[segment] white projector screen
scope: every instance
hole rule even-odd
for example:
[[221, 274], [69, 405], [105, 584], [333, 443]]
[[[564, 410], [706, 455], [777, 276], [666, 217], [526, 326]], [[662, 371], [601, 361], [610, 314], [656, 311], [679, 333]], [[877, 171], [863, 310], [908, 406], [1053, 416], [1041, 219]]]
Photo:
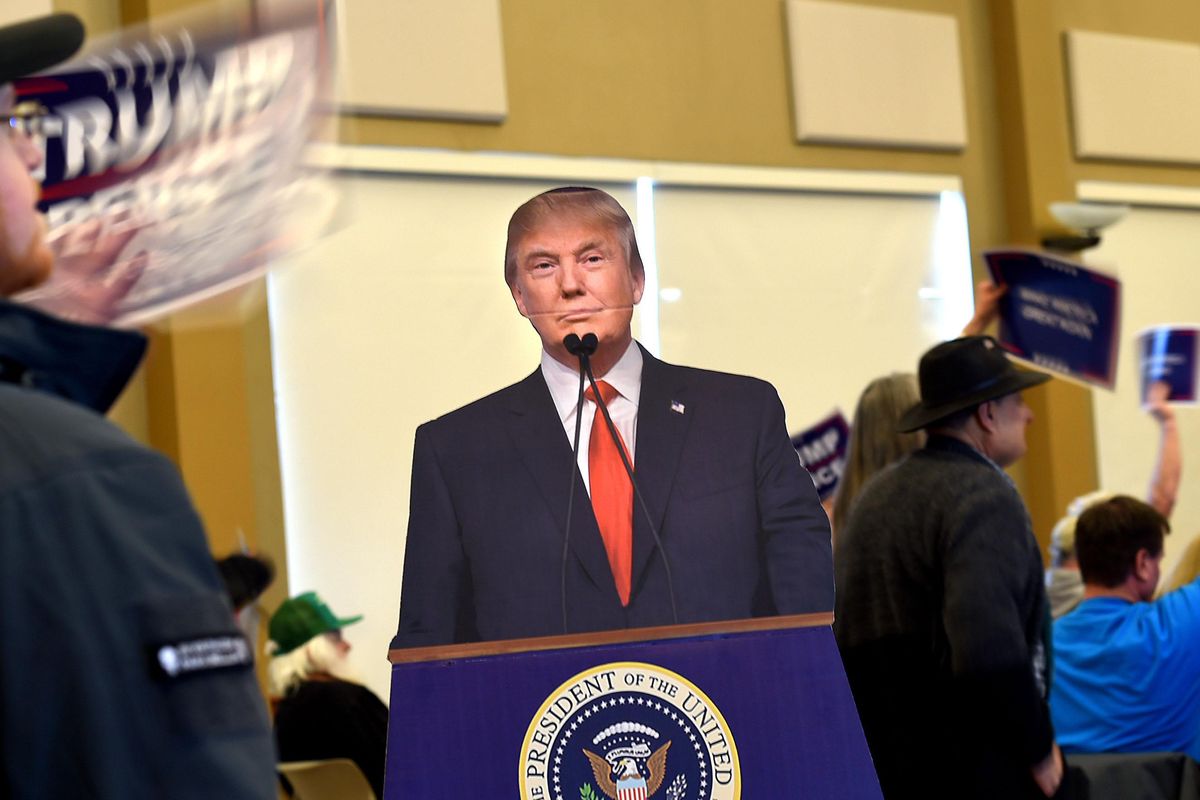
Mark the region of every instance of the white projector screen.
[[660, 311], [664, 355], [671, 360], [764, 378], [775, 384], [785, 404], [789, 429], [793, 433], [820, 421], [836, 406], [850, 419], [859, 393], [871, 379], [895, 371], [915, 372], [919, 355], [934, 343], [955, 336], [970, 317], [973, 307], [965, 222], [960, 197], [898, 197], [676, 188], [655, 190], [655, 213], [660, 285], [679, 300], [663, 304]]

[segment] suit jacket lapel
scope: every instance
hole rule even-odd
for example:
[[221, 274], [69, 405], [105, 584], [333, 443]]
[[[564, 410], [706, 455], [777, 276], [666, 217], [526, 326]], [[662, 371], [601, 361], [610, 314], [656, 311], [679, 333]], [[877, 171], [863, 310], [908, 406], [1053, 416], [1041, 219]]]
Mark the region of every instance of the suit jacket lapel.
[[511, 399], [507, 422], [514, 445], [534, 480], [555, 524], [553, 539], [561, 550], [572, 472], [576, 475], [571, 519], [570, 548], [596, 586], [611, 596], [612, 602], [620, 604], [601, 537], [588, 494], [572, 458], [571, 449], [553, 401], [540, 370], [536, 371], [517, 385]]
[[[653, 357], [643, 349], [643, 368], [637, 427], [635, 476], [650, 516], [661, 537], [665, 535], [662, 527], [680, 456], [692, 415], [687, 407], [686, 383], [682, 372]], [[655, 543], [639, 504], [635, 497], [632, 585], [636, 589], [655, 549]]]

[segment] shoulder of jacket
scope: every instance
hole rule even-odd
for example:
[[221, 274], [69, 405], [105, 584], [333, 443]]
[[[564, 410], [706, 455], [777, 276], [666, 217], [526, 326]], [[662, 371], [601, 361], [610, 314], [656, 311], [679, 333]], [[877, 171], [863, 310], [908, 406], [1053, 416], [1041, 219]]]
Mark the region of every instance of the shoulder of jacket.
[[39, 392], [0, 385], [0, 447], [6, 455], [0, 462], [0, 492], [6, 492], [39, 481], [75, 472], [115, 468], [132, 464], [169, 463], [163, 455], [137, 442], [117, 426], [91, 410], [68, 401]]

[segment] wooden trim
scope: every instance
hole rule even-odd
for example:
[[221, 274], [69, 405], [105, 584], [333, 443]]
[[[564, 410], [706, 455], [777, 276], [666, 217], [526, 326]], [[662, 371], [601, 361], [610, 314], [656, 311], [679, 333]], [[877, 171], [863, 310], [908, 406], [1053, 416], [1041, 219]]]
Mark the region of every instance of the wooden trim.
[[393, 664], [449, 660], [550, 650], [560, 650], [628, 643], [723, 635], [732, 635], [783, 629], [831, 626], [834, 618], [831, 612], [798, 615], [763, 617], [742, 620], [699, 623], [617, 630], [578, 634], [389, 650], [388, 660]]
[[746, 166], [606, 158], [575, 157], [526, 153], [475, 152], [361, 145], [315, 144], [309, 147], [305, 161], [312, 166], [347, 172], [507, 178], [528, 180], [632, 183], [645, 176], [661, 186], [700, 188], [724, 188], [904, 196], [935, 197], [945, 191], [962, 192], [962, 182], [958, 175], [946, 174]]
[[118, 6], [121, 26], [127, 27], [146, 22], [150, 16], [149, 0], [119, 0]]
[[1076, 196], [1083, 201], [1127, 203], [1140, 206], [1188, 208], [1200, 208], [1200, 188], [1194, 187], [1115, 182], [1111, 181], [1081, 180], [1076, 183]]

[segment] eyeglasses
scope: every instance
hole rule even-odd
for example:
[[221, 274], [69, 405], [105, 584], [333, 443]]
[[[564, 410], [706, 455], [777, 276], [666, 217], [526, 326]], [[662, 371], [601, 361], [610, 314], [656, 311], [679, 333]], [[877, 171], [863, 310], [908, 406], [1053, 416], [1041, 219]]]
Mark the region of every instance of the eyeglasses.
[[6, 115], [6, 123], [9, 130], [18, 132], [28, 137], [42, 136], [45, 132], [46, 123], [50, 113], [46, 107], [36, 100], [27, 100], [14, 104]]
[[46, 123], [50, 116], [49, 110], [41, 103], [35, 99], [19, 100], [12, 84], [0, 85], [0, 120], [4, 121], [0, 131], [0, 135], [22, 134], [27, 137], [44, 135]]

